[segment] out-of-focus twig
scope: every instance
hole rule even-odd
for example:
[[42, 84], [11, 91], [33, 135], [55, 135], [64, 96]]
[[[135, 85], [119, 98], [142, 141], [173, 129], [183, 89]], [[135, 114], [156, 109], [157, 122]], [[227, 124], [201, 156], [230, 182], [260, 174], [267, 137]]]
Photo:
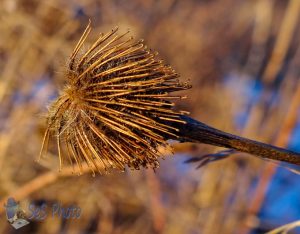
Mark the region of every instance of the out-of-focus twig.
[[265, 70], [263, 77], [265, 82], [270, 83], [274, 80], [280, 69], [286, 55], [296, 27], [298, 22], [300, 7], [300, 0], [290, 0], [287, 8], [285, 14], [280, 30], [279, 34], [276, 41], [274, 49], [269, 62]]
[[[17, 200], [21, 200], [27, 197], [31, 194], [44, 187], [58, 180], [58, 179], [63, 177], [74, 176], [74, 168], [71, 166], [64, 168], [64, 170], [60, 172], [51, 171], [43, 174], [25, 184], [11, 194], [5, 197], [0, 200], [0, 204], [6, 203], [6, 202], [9, 197], [13, 197]], [[82, 169], [82, 173], [85, 173], [90, 171], [90, 167], [86, 166], [88, 165], [83, 165]], [[4, 206], [0, 205], [0, 214], [4, 213]]]
[[[300, 80], [299, 82], [296, 91], [293, 97], [285, 119], [284, 120], [274, 144], [282, 147], [286, 147], [288, 143], [291, 133], [297, 121], [297, 113], [300, 106]], [[266, 192], [268, 188], [268, 185], [278, 166], [274, 164], [266, 164], [265, 168], [260, 178], [252, 200], [251, 200], [248, 211], [248, 213], [252, 218], [259, 211], [262, 206]], [[248, 226], [244, 233], [248, 233], [250, 231]]]
[[269, 232], [266, 233], [268, 234], [288, 234], [289, 232], [290, 231], [295, 228], [300, 226], [300, 221], [297, 221], [284, 225]]
[[153, 170], [146, 170], [146, 177], [149, 190], [150, 194], [149, 193], [150, 198], [152, 217], [153, 217], [154, 229], [155, 227], [157, 233], [162, 233], [165, 224], [165, 220], [164, 209], [160, 199], [161, 199], [161, 194], [160, 183], [155, 174]]

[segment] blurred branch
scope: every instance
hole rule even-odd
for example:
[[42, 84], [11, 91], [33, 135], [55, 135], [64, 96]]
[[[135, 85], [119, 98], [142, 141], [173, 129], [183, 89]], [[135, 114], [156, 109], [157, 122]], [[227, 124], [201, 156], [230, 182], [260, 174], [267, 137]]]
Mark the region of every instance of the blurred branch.
[[275, 46], [268, 64], [263, 75], [264, 79], [267, 83], [272, 83], [273, 80], [277, 75], [281, 67], [282, 62], [283, 62], [288, 51], [289, 46], [290, 46], [293, 35], [297, 26], [299, 14], [300, 6], [300, 0], [290, 0], [282, 23], [281, 25], [279, 34], [276, 41]]
[[[12, 193], [8, 195], [0, 200], [0, 204], [5, 204], [5, 203], [9, 197], [13, 197], [17, 200], [22, 200], [27, 197], [31, 194], [46, 186], [55, 182], [56, 181], [60, 178], [65, 177], [74, 176], [74, 168], [71, 166], [64, 168], [64, 170], [60, 172], [55, 172], [53, 171], [47, 172], [28, 182]], [[83, 165], [82, 169], [82, 173], [85, 173], [90, 171], [90, 167], [86, 166], [88, 165]], [[0, 205], [0, 215], [5, 211], [4, 206]]]
[[[286, 147], [288, 143], [291, 134], [296, 124], [297, 120], [297, 113], [300, 106], [300, 81], [298, 81], [298, 85], [285, 118], [281, 127], [280, 131], [278, 132], [278, 136], [274, 143], [274, 144], [282, 147]], [[277, 165], [268, 163], [259, 179], [259, 181], [253, 196], [249, 205], [248, 212], [248, 217], [252, 217], [256, 215], [262, 207], [267, 189], [270, 181], [276, 170]], [[244, 233], [250, 232], [251, 227], [247, 227]]]
[[164, 208], [161, 202], [161, 198], [162, 198], [161, 194], [160, 183], [156, 175], [153, 170], [146, 170], [146, 178], [149, 190], [150, 202], [151, 209], [153, 220], [154, 225], [153, 225], [157, 233], [162, 233], [164, 228], [165, 222]]
[[300, 226], [300, 221], [297, 221], [284, 225], [269, 232], [266, 233], [268, 234], [288, 234], [292, 229], [296, 229], [295, 228]]

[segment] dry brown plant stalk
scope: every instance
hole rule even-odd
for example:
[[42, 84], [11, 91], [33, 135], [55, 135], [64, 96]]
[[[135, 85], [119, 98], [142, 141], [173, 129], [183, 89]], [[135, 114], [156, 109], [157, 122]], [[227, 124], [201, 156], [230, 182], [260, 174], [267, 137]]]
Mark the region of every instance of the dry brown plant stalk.
[[[117, 35], [117, 28], [106, 34], [102, 34], [90, 48], [81, 55], [81, 50], [84, 43], [91, 30], [90, 22], [71, 55], [68, 69], [66, 73], [67, 84], [58, 99], [50, 106], [47, 126], [40, 154], [40, 158], [48, 147], [49, 137], [55, 135], [60, 165], [60, 170], [64, 163], [68, 162], [72, 165], [77, 164], [80, 172], [82, 171], [82, 163], [87, 163], [93, 171], [97, 171], [102, 174], [112, 168], [116, 168], [123, 171], [126, 165], [134, 169], [142, 167], [158, 168], [158, 146], [168, 146], [167, 139], [174, 139], [184, 142], [193, 142], [209, 144], [238, 150], [268, 159], [277, 160], [300, 165], [300, 155], [296, 153], [277, 147], [230, 134], [211, 127], [186, 116], [187, 111], [175, 111], [172, 100], [183, 97], [170, 95], [174, 92], [190, 88], [189, 83], [181, 83], [178, 79], [178, 75], [172, 68], [156, 58], [156, 54], [151, 51], [144, 45], [142, 40], [135, 42], [132, 37], [128, 37], [128, 33]], [[66, 146], [65, 153], [62, 149], [62, 142]]]

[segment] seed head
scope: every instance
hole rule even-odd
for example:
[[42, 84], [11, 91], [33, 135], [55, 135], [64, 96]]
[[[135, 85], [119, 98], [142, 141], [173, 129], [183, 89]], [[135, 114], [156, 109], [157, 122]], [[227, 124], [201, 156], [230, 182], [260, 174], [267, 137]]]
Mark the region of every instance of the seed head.
[[66, 73], [67, 85], [62, 91], [60, 96], [52, 103], [49, 109], [48, 124], [44, 137], [40, 158], [48, 146], [50, 136], [54, 137], [56, 141], [61, 169], [64, 163], [76, 164], [81, 172], [82, 163], [88, 164], [92, 170], [101, 172], [114, 168], [124, 170], [126, 165], [134, 169], [145, 167], [157, 168], [159, 154], [157, 150], [158, 146], [168, 146], [167, 139], [177, 137], [176, 133], [177, 129], [164, 122], [184, 122], [179, 117], [186, 112], [173, 110], [174, 103], [170, 100], [182, 97], [169, 95], [171, 92], [187, 89], [190, 85], [178, 82], [178, 76], [172, 68], [156, 58], [156, 54], [147, 49], [142, 40], [136, 41], [126, 33], [121, 35], [117, 34], [117, 28], [106, 34], [101, 34], [94, 44], [86, 51], [82, 52], [82, 47], [91, 30], [90, 22], [71, 55]]

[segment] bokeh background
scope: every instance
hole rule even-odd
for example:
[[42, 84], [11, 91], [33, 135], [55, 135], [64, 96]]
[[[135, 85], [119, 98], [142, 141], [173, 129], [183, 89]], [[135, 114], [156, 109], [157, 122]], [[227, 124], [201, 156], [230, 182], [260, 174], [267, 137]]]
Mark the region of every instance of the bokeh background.
[[[159, 169], [155, 173], [151, 170], [131, 171], [93, 178], [89, 172], [77, 177], [67, 168], [58, 174], [57, 156], [50, 149], [46, 158], [39, 164], [34, 161], [38, 156], [46, 123], [47, 106], [58, 94], [65, 82], [64, 73], [71, 52], [89, 20], [92, 19], [93, 33], [88, 40], [92, 42], [100, 32], [105, 32], [116, 26], [122, 31], [130, 29], [135, 38], [144, 38], [149, 47], [159, 52], [159, 56], [174, 67], [184, 80], [189, 79], [194, 88], [185, 92], [189, 98], [177, 103], [180, 108], [191, 112], [192, 117], [223, 130], [295, 150], [300, 152], [300, 122], [299, 116], [300, 94], [300, 16], [300, 0], [255, 0], [251, 1], [235, 0], [130, 0], [87, 0], [83, 1], [67, 0], [0, 0], [0, 200], [0, 233], [147, 233], [202, 233], [207, 234], [226, 233], [264, 233], [285, 224], [300, 220], [299, 176], [282, 166], [245, 154], [237, 154], [197, 169], [198, 163], [185, 164], [187, 159], [217, 152], [223, 149], [202, 145], [173, 143], [175, 153], [173, 157], [167, 151]], [[15, 231], [7, 222], [3, 205], [8, 196], [13, 196], [27, 213], [30, 204], [38, 206], [48, 204], [48, 216], [43, 220], [30, 220], [30, 225]], [[82, 213], [79, 219], [64, 219], [51, 216], [51, 206], [57, 203], [64, 207], [75, 205], [81, 207]], [[300, 233], [294, 222], [289, 233]]]

